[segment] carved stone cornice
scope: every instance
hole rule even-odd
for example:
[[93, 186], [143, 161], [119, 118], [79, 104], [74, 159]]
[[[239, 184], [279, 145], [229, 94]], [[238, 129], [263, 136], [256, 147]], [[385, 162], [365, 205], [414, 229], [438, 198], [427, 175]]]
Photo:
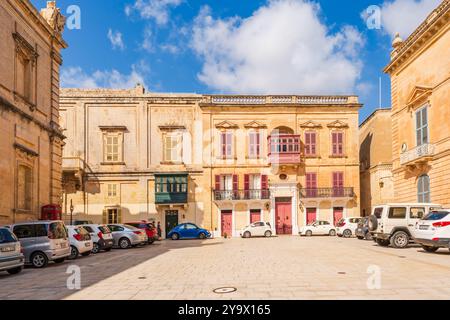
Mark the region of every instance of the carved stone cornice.
[[322, 128], [322, 126], [321, 124], [311, 120], [306, 122], [305, 122], [301, 124], [300, 125], [301, 128], [308, 129], [317, 129]]
[[328, 124], [327, 125], [328, 128], [335, 128], [340, 129], [349, 128], [349, 125], [346, 123], [339, 120], [337, 120], [333, 122]]
[[36, 51], [34, 47], [26, 41], [26, 39], [22, 37], [19, 33], [15, 32], [12, 35], [12, 36], [15, 42], [15, 50], [17, 54], [24, 58], [29, 59], [32, 64], [32, 66], [34, 66], [36, 62], [39, 55]]
[[258, 121], [251, 121], [251, 122], [244, 125], [245, 128], [250, 129], [258, 129], [267, 128], [267, 125]]

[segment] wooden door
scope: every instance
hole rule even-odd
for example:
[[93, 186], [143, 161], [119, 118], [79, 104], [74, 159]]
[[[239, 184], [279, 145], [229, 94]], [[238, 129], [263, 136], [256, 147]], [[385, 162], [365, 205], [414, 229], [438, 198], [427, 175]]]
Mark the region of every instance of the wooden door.
[[257, 210], [251, 210], [250, 213], [250, 223], [252, 223], [256, 222], [261, 221], [261, 210], [259, 209], [255, 209]]
[[316, 221], [317, 217], [317, 212], [316, 208], [307, 208], [306, 211], [306, 223], [309, 224], [315, 221]]
[[343, 216], [343, 210], [345, 210], [341, 207], [334, 207], [333, 210], [333, 217], [334, 225], [336, 226], [340, 219], [341, 220]]
[[228, 237], [232, 237], [232, 211], [230, 210], [222, 210], [221, 213], [221, 234], [223, 237], [226, 233]]
[[286, 200], [277, 202], [277, 200], [275, 206], [276, 222], [276, 230], [277, 234], [283, 235], [284, 234], [292, 234], [292, 207], [291, 200], [290, 198], [288, 203]]

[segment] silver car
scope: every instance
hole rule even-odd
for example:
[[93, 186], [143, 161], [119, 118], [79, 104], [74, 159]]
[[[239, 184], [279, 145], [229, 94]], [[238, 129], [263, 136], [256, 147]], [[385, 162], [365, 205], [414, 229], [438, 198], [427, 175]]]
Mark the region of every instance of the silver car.
[[129, 225], [119, 224], [108, 224], [108, 228], [111, 230], [114, 241], [114, 246], [120, 247], [122, 249], [126, 249], [132, 246], [143, 245], [147, 243], [148, 239], [147, 235], [146, 235], [145, 231]]
[[0, 228], [0, 271], [6, 271], [10, 274], [16, 274], [21, 272], [23, 268], [24, 264], [24, 256], [21, 251], [21, 246], [19, 241], [17, 237], [7, 228]]
[[70, 256], [71, 250], [67, 232], [64, 223], [61, 221], [38, 221], [34, 222], [26, 222], [14, 224], [8, 227], [15, 234], [20, 241], [25, 258], [25, 264], [30, 264], [37, 268], [42, 268], [47, 266], [48, 262], [52, 261], [56, 263], [63, 263], [67, 257]]

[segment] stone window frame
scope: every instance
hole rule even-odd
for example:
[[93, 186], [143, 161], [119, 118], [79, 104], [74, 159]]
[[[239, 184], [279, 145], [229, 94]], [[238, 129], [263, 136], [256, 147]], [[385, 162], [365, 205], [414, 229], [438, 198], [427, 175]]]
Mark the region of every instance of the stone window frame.
[[[15, 43], [14, 72], [14, 94], [15, 98], [18, 98], [24, 102], [28, 105], [31, 111], [34, 111], [36, 108], [37, 94], [37, 60], [39, 55], [34, 47], [22, 36], [18, 32], [14, 32], [12, 35]], [[20, 60], [27, 61], [29, 70], [28, 69], [29, 76], [28, 74], [29, 79], [24, 79], [23, 87], [25, 92], [23, 94], [18, 92], [19, 83], [18, 82], [19, 78], [18, 73], [18, 65], [20, 62]], [[29, 91], [28, 93], [25, 91]]]
[[[127, 130], [126, 126], [100, 126], [100, 130], [102, 131], [103, 155], [101, 165], [125, 165], [124, 158], [124, 135]], [[108, 160], [107, 155], [107, 137], [118, 137], [118, 160]]]
[[[167, 125], [163, 126], [158, 126], [161, 132], [162, 144], [162, 157], [161, 164], [170, 165], [178, 165], [183, 164], [183, 155], [184, 157], [183, 148], [184, 140], [183, 138], [186, 127], [179, 125]], [[172, 143], [174, 138], [177, 140], [176, 147], [176, 152], [179, 158], [175, 159], [167, 159], [166, 156], [167, 140], [168, 138], [172, 140]]]
[[[15, 170], [14, 187], [15, 192], [14, 203], [14, 212], [19, 213], [28, 214], [33, 213], [36, 205], [36, 201], [35, 197], [36, 193], [35, 160], [40, 155], [32, 150], [18, 143], [14, 143], [14, 147], [16, 151], [16, 162], [14, 172]], [[19, 208], [19, 169], [21, 166], [30, 169], [30, 179], [29, 183], [30, 193], [29, 197], [31, 202], [29, 208]]]

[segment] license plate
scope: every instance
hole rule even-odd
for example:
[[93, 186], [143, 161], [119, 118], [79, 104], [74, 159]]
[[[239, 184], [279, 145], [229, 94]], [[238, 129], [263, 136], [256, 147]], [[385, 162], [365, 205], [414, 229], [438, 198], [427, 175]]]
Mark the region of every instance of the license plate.
[[85, 243], [85, 247], [90, 247], [90, 243]]
[[62, 248], [66, 248], [66, 243], [61, 243], [60, 246]]
[[427, 225], [419, 225], [419, 229], [422, 230], [428, 230], [429, 228], [429, 226]]
[[2, 247], [0, 251], [3, 252], [11, 252], [15, 250], [15, 247]]

